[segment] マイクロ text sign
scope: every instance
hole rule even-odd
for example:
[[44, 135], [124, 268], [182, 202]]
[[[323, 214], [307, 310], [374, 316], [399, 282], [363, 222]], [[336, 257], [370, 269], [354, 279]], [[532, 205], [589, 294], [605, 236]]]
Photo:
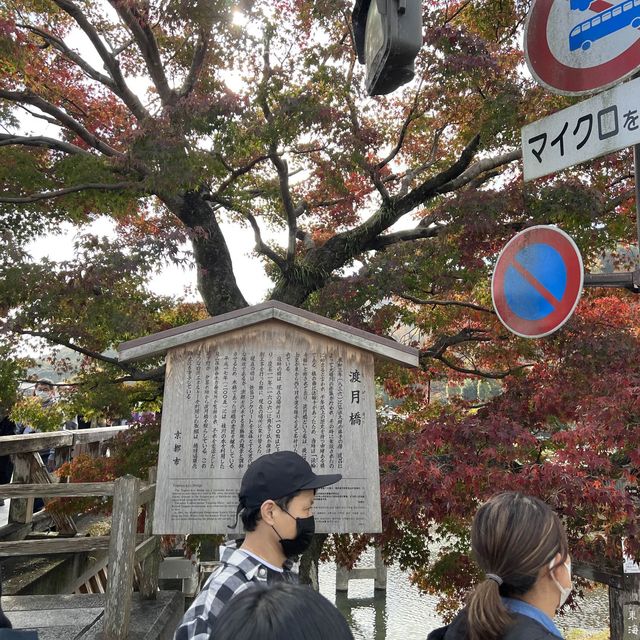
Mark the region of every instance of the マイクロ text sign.
[[528, 181], [616, 151], [629, 146], [640, 143], [640, 77], [609, 90], [522, 128], [521, 132], [524, 170], [524, 180]]

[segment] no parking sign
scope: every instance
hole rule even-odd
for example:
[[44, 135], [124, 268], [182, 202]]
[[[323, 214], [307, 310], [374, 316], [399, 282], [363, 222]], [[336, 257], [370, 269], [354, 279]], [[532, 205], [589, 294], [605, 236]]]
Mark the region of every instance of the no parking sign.
[[492, 279], [491, 290], [494, 307], [501, 322], [512, 332], [522, 337], [537, 338], [551, 334], [562, 326], [571, 316], [579, 301], [583, 284], [583, 264], [580, 252], [572, 238], [560, 229], [552, 226], [533, 226], [519, 233], [506, 244], [499, 255]]

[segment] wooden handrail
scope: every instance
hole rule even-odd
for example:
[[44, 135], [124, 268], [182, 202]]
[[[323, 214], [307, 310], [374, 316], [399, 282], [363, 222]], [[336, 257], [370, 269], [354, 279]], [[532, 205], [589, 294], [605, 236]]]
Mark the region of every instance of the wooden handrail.
[[65, 447], [72, 447], [79, 444], [88, 444], [110, 440], [120, 432], [128, 430], [129, 426], [122, 426], [74, 430], [66, 430], [54, 432], [24, 434], [0, 437], [0, 455], [37, 452], [46, 449]]
[[[0, 558], [103, 551], [108, 551], [108, 582], [105, 598], [104, 623], [104, 639], [109, 640], [125, 640], [128, 636], [134, 573], [138, 570], [140, 594], [146, 599], [155, 599], [158, 588], [158, 569], [160, 558], [159, 537], [152, 534], [151, 521], [154, 511], [156, 471], [153, 467], [149, 472], [148, 483], [144, 484], [136, 477], [127, 474], [113, 482], [97, 483], [17, 484], [0, 486], [0, 497], [39, 496], [53, 497], [62, 496], [113, 496], [113, 506], [111, 536], [61, 538], [57, 537], [35, 540], [0, 542]], [[136, 534], [140, 504], [147, 504], [144, 534]], [[18, 454], [14, 457], [18, 460], [26, 456]], [[107, 565], [103, 559], [102, 566]]]
[[159, 540], [157, 536], [153, 536], [148, 538], [136, 546], [135, 553], [135, 558], [137, 562], [144, 560], [148, 556], [156, 550], [159, 545]]
[[[0, 485], [0, 498], [13, 498], [36, 497], [48, 498], [57, 497], [71, 497], [114, 496], [115, 482], [94, 482], [92, 483], [68, 483], [46, 484], [18, 484]], [[155, 497], [156, 484], [142, 486], [138, 498], [138, 505], [146, 504]]]
[[109, 544], [110, 536], [95, 536], [91, 537], [82, 537], [47, 539], [45, 540], [26, 540], [18, 541], [0, 542], [0, 557], [30, 556], [41, 555], [51, 555], [67, 553], [73, 553], [89, 551], [106, 550], [109, 548]]
[[80, 497], [103, 496], [112, 496], [114, 492], [114, 482], [93, 482], [91, 483], [22, 484], [16, 484], [0, 485], [0, 498], [12, 498], [35, 497], [49, 498], [54, 497]]
[[[51, 538], [47, 539], [0, 542], [0, 558], [7, 557], [50, 555], [108, 550], [111, 536], [86, 536], [82, 537], [62, 538]], [[143, 534], [136, 534], [137, 543], [136, 554], [143, 558], [154, 550], [154, 543], [158, 542], [156, 538], [150, 538], [143, 540]]]

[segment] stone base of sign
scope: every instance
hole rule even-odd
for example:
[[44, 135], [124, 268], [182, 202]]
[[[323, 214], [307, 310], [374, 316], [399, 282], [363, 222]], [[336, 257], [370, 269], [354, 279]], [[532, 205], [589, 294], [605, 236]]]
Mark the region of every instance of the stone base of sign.
[[380, 549], [376, 547], [375, 552], [375, 566], [370, 568], [360, 568], [349, 570], [338, 564], [336, 566], [336, 592], [347, 592], [349, 580], [358, 579], [374, 579], [374, 590], [386, 591], [387, 583], [387, 568], [383, 561]]

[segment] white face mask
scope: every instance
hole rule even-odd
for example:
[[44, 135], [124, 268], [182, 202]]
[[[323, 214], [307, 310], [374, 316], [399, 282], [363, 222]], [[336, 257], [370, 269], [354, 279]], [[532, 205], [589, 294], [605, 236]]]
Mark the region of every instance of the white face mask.
[[570, 585], [566, 588], [561, 585], [551, 570], [554, 565], [554, 561], [552, 560], [549, 565], [550, 575], [554, 583], [560, 591], [560, 596], [559, 601], [558, 608], [561, 608], [565, 603], [569, 596], [571, 592], [573, 587], [571, 579], [571, 563], [569, 559], [563, 564], [567, 569], [570, 581]]

